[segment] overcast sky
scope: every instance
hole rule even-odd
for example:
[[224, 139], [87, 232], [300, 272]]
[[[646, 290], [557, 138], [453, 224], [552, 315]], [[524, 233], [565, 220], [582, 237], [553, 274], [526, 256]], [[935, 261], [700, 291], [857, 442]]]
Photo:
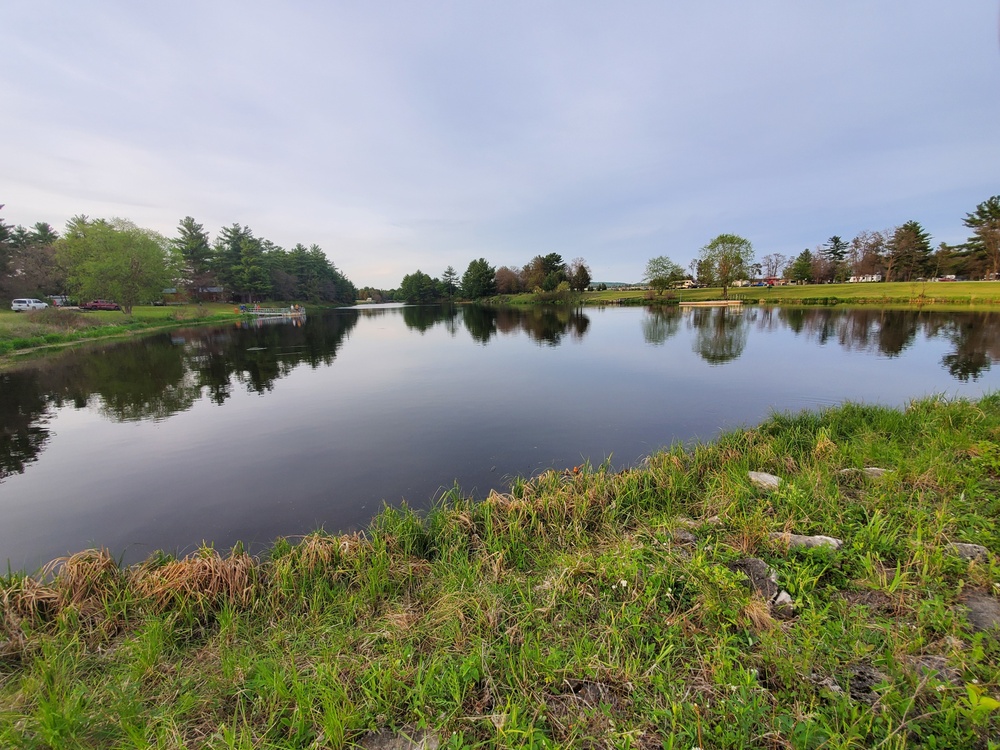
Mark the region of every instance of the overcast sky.
[[919, 220], [936, 243], [964, 241], [963, 216], [1000, 189], [1000, 55], [997, 0], [891, 0], [644, 2], [530, 1], [188, 2], [6, 0], [0, 19], [0, 201], [7, 224], [51, 223], [60, 231], [71, 216], [122, 217], [172, 236], [181, 217], [192, 215], [215, 237], [221, 227], [237, 222], [281, 246], [317, 243], [355, 284], [391, 288], [417, 268], [433, 276], [482, 256], [494, 265], [522, 265], [539, 253], [585, 258], [598, 281], [638, 281], [649, 257], [665, 254], [684, 267], [713, 236], [726, 232], [749, 238], [759, 258], [772, 251], [792, 255], [840, 236]]

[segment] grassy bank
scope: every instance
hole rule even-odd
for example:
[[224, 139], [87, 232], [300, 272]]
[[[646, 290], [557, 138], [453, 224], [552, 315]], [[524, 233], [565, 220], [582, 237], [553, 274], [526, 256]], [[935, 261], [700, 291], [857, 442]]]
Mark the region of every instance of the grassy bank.
[[[1000, 304], [1000, 282], [891, 282], [872, 284], [828, 284], [793, 286], [734, 288], [729, 290], [730, 297], [743, 299], [749, 303], [802, 305], [815, 304], [831, 305], [835, 304], [976, 309], [993, 309]], [[623, 300], [627, 303], [637, 303], [641, 300], [646, 301], [649, 294], [644, 291], [607, 290], [602, 292], [588, 292], [581, 297], [584, 304], [607, 304]], [[663, 295], [674, 300], [695, 301], [721, 299], [722, 288], [704, 288], [688, 290], [674, 290]]]
[[119, 312], [103, 311], [84, 312], [72, 309], [48, 308], [44, 310], [21, 313], [0, 310], [0, 356], [41, 347], [60, 346], [84, 341], [123, 336], [166, 327], [227, 321], [238, 317], [231, 304], [211, 303], [202, 305], [185, 305], [165, 307], [147, 306], [134, 308], [132, 317]]
[[[775, 417], [758, 427], [727, 434], [713, 444], [658, 453], [634, 470], [581, 467], [520, 481], [476, 504], [452, 492], [429, 514], [386, 509], [364, 535], [279, 540], [264, 559], [206, 549], [180, 561], [162, 555], [123, 571], [105, 553], [89, 552], [56, 562], [41, 575], [3, 577], [0, 646], [0, 747], [338, 748], [343, 747], [565, 747], [700, 748], [994, 747], [1000, 735], [1000, 636], [976, 630], [967, 606], [1000, 596], [1000, 394], [976, 402], [924, 400], [901, 411], [850, 405], [817, 414]], [[752, 557], [771, 569], [793, 605], [771, 604], [775, 591], [751, 586]], [[836, 536], [842, 547], [796, 548], [782, 532]], [[776, 491], [755, 488], [750, 471], [766, 471], [784, 479]], [[985, 545], [985, 557], [966, 560], [952, 542]], [[402, 733], [422, 737], [423, 745], [377, 744]]]

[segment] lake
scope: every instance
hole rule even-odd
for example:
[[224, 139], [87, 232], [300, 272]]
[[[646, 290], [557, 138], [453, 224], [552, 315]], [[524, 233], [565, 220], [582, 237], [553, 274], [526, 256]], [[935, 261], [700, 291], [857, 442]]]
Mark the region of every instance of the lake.
[[197, 327], [69, 351], [0, 374], [0, 562], [31, 571], [54, 557], [101, 545], [126, 562], [141, 560], [157, 549], [185, 555], [205, 540], [223, 550], [242, 540], [256, 552], [278, 537], [304, 534], [321, 527], [333, 532], [362, 528], [385, 503], [424, 507], [456, 484], [475, 497], [506, 488], [512, 477], [584, 464], [633, 465], [661, 446], [710, 440], [724, 429], [758, 423], [773, 412], [821, 408], [848, 400], [897, 406], [929, 394], [974, 398], [1000, 387], [1000, 314], [792, 308], [698, 309], [367, 306], [310, 315], [306, 321], [250, 321], [224, 327]]

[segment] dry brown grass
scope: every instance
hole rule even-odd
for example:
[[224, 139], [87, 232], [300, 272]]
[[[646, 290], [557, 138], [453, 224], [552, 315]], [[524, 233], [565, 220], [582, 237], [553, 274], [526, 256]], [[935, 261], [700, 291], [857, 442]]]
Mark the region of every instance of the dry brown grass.
[[0, 591], [0, 658], [22, 652], [26, 644], [25, 631], [51, 620], [58, 612], [60, 599], [58, 591], [54, 588], [43, 584], [31, 577], [23, 577], [12, 582]]
[[314, 533], [305, 536], [283, 560], [287, 560], [287, 565], [293, 565], [298, 571], [313, 573], [327, 571], [344, 560], [358, 556], [362, 550], [370, 550], [370, 543], [360, 534], [343, 535], [335, 538], [321, 533]]
[[194, 606], [203, 610], [215, 607], [225, 599], [243, 606], [248, 606], [255, 596], [259, 573], [256, 560], [242, 551], [234, 551], [224, 559], [214, 548], [204, 547], [192, 555], [160, 565], [141, 565], [131, 570], [131, 579], [136, 592], [143, 598], [151, 602], [157, 611], [163, 611], [175, 606], [179, 608]]
[[123, 625], [119, 609], [112, 604], [121, 596], [124, 586], [124, 576], [119, 566], [106, 550], [87, 550], [70, 556], [59, 558], [48, 563], [37, 578], [26, 576], [9, 581], [0, 593], [0, 653], [5, 655], [22, 652], [27, 644], [24, 634], [27, 630], [43, 628], [67, 612], [71, 612], [74, 617], [95, 626], [94, 633], [107, 635], [118, 630]]
[[123, 573], [117, 562], [106, 549], [90, 549], [65, 557], [57, 558], [46, 565], [42, 573], [43, 580], [51, 576], [54, 580], [54, 586], [59, 594], [61, 607], [73, 606], [80, 609], [91, 607], [120, 591], [124, 582]]
[[744, 607], [741, 614], [743, 618], [755, 632], [759, 632], [773, 628], [777, 624], [772, 616], [768, 604], [761, 597], [753, 596]]

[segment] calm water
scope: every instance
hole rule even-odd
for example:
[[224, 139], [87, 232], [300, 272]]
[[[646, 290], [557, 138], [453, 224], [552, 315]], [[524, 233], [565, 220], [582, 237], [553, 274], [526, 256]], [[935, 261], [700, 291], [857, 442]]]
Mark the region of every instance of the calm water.
[[566, 310], [411, 307], [372, 307], [310, 316], [306, 323], [182, 330], [131, 342], [69, 352], [0, 376], [0, 562], [27, 569], [90, 546], [105, 546], [130, 562], [158, 549], [186, 554], [204, 539], [223, 549], [241, 540], [258, 549], [278, 535], [301, 535], [321, 526], [332, 532], [363, 527], [384, 503], [422, 506], [455, 483], [476, 497], [506, 486], [512, 476], [606, 460], [622, 467], [671, 442], [712, 439], [722, 429], [759, 422], [773, 411], [799, 411], [849, 400], [894, 405], [931, 393], [973, 397], [1000, 387], [1000, 315], [828, 310], [701, 309], [658, 313], [639, 308]]

